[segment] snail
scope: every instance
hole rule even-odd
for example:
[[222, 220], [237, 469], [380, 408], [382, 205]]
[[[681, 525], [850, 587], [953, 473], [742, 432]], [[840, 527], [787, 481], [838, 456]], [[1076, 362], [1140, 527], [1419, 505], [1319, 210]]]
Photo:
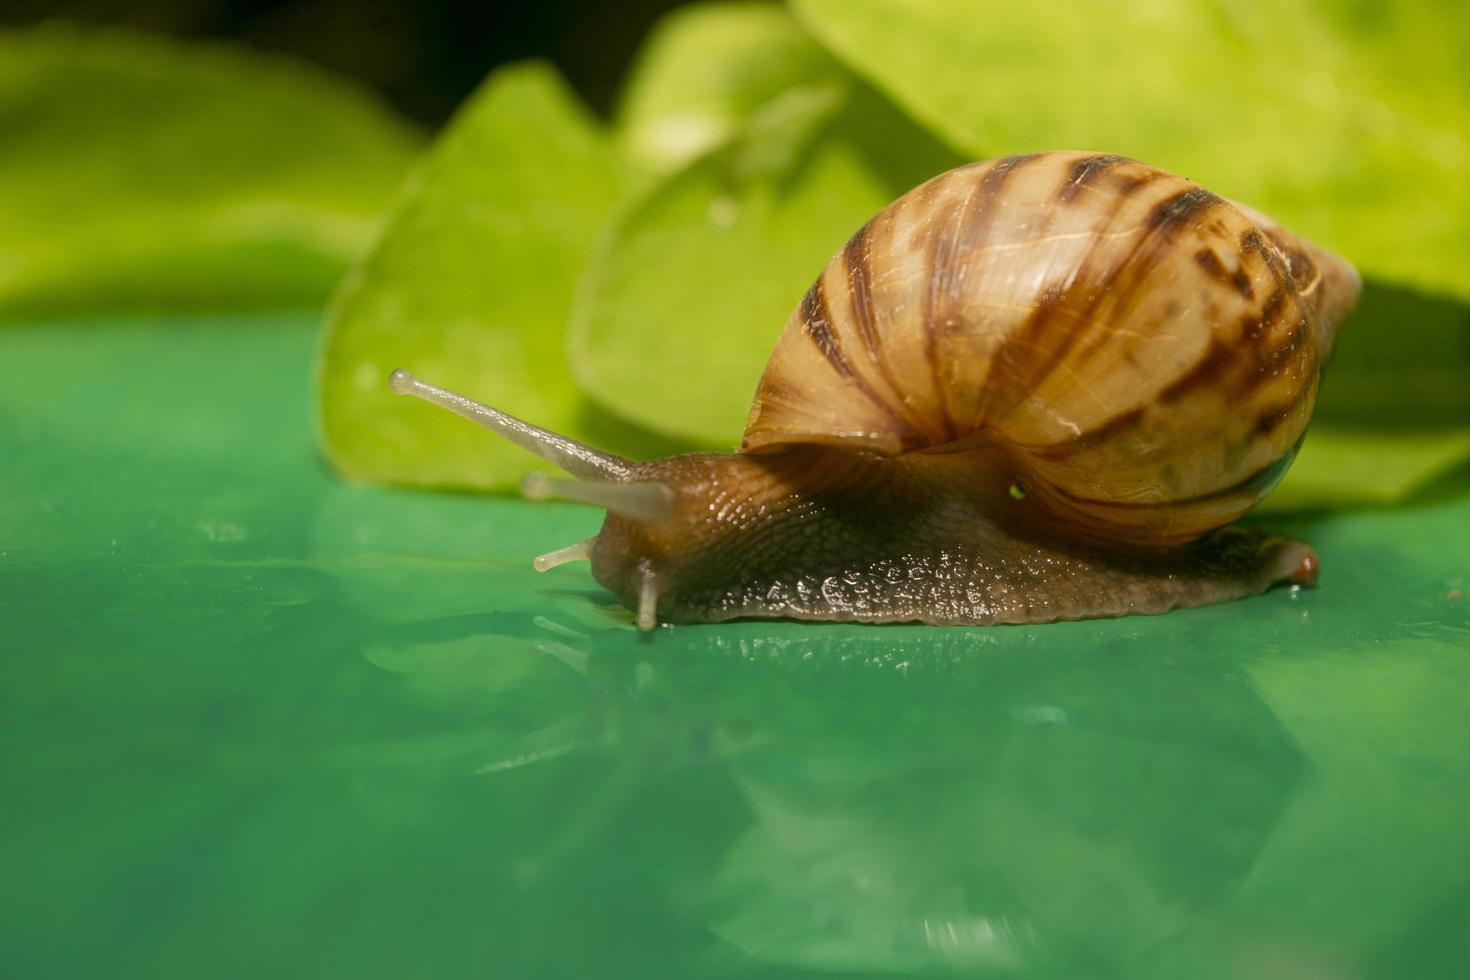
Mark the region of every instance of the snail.
[[1123, 156], [1051, 151], [974, 163], [937, 176], [896, 200], [859, 229], [825, 268], [791, 315], [759, 382], [739, 451], [680, 455], [638, 463], [616, 457], [395, 371], [391, 390], [423, 397], [480, 423], [563, 469], [573, 481], [527, 476], [525, 496], [585, 502], [608, 510], [599, 535], [535, 559], [538, 571], [586, 558], [596, 580], [636, 611], [638, 627], [750, 617], [978, 625], [1151, 614], [1258, 594], [1276, 584], [1315, 585], [1319, 560], [1307, 544], [1261, 530], [1228, 527], [1276, 485], [1296, 453], [1313, 407], [1323, 361], [1361, 286], [1353, 265], [1190, 181]]

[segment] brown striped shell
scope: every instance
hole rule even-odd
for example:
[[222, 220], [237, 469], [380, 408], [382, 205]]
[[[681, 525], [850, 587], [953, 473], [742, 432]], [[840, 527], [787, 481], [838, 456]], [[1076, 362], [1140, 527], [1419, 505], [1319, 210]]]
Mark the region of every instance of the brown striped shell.
[[994, 443], [1010, 456], [1020, 485], [1060, 518], [1098, 537], [1167, 543], [1191, 539], [1233, 521], [1261, 499], [1289, 465], [1312, 411], [1321, 366], [1339, 323], [1357, 299], [1358, 276], [1350, 264], [1191, 182], [1128, 158], [1075, 152], [1052, 152], [976, 163], [944, 174], [907, 193], [868, 222], [829, 263], [790, 318], [758, 387], [741, 450], [758, 454], [805, 443], [844, 446], [886, 455]]

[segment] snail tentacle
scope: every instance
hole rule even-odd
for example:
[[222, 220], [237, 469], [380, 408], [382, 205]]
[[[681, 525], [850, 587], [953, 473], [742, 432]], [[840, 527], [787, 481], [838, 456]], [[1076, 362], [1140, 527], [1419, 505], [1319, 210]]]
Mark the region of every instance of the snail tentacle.
[[657, 607], [659, 595], [657, 578], [650, 565], [644, 563], [640, 569], [640, 584], [636, 616], [637, 626], [640, 631], [649, 632], [657, 626]]
[[556, 567], [575, 561], [591, 560], [593, 549], [596, 542], [596, 537], [592, 537], [538, 556], [533, 561], [533, 566], [537, 572], [544, 572]]
[[404, 369], [396, 369], [389, 377], [389, 387], [395, 394], [412, 395], [438, 405], [479, 424], [558, 467], [570, 475], [586, 479], [622, 480], [632, 467], [628, 460], [593, 448], [570, 438], [530, 424], [482, 403], [423, 381]]
[[523, 496], [530, 501], [561, 500], [592, 505], [636, 520], [655, 522], [667, 520], [671, 514], [675, 499], [674, 491], [666, 484], [656, 481], [644, 481], [632, 483], [618, 483], [576, 480], [570, 481], [554, 480], [540, 473], [527, 474], [522, 483]]

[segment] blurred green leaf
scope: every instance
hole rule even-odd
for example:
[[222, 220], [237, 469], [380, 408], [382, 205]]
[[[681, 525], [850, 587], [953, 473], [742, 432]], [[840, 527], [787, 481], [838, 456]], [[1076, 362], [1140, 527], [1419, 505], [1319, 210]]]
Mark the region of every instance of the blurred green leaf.
[[1470, 455], [1470, 431], [1389, 433], [1314, 426], [1285, 480], [1262, 504], [1263, 512], [1371, 505], [1389, 505], [1399, 503]]
[[1262, 505], [1274, 510], [1399, 503], [1419, 493], [1470, 456], [1470, 305], [1391, 286], [1369, 279], [1356, 311], [1341, 331], [1327, 366], [1306, 443], [1281, 486]]
[[[399, 365], [540, 424], [616, 451], [646, 456], [689, 447], [647, 434], [578, 394], [564, 353], [564, 325], [584, 256], [606, 221], [656, 173], [677, 168], [715, 143], [730, 147], [742, 173], [783, 170], [796, 143], [809, 135], [808, 115], [831, 110], [841, 69], [778, 7], [751, 3], [708, 4], [673, 15], [662, 24], [642, 55], [620, 113], [620, 146], [602, 132], [549, 70], [535, 66], [509, 70], [492, 77], [446, 132], [399, 206], [380, 244], [344, 286], [332, 315], [322, 373], [322, 409], [328, 454], [341, 470], [361, 478], [421, 484], [508, 489], [534, 464], [529, 456], [433, 408], [392, 400], [385, 388], [386, 374]], [[751, 115], [763, 120], [760, 141], [738, 140]], [[662, 434], [682, 434], [660, 417], [633, 414]]]
[[1367, 4], [1353, 0], [1290, 0], [1280, 3], [1120, 3], [1102, 0], [1016, 4], [959, 0], [792, 0], [795, 13], [830, 49], [955, 145], [983, 158], [1026, 150], [1076, 148], [1125, 153], [1181, 174], [1266, 211], [1288, 226], [1348, 255], [1368, 273], [1431, 291], [1470, 297], [1470, 75], [1470, 8], [1456, 3]]
[[794, 88], [753, 115], [740, 138], [686, 168], [654, 190], [622, 218], [589, 267], [571, 327], [570, 354], [579, 380], [591, 395], [630, 419], [700, 444], [729, 446], [738, 440], [761, 370], [792, 308], [835, 251], [878, 209], [923, 180], [963, 161], [858, 81], [835, 79], [824, 85]]
[[175, 42], [117, 29], [49, 25], [36, 30], [0, 32], [0, 317], [156, 308], [257, 308], [318, 304], [367, 243], [420, 141], [419, 134], [353, 85], [305, 65], [217, 45]]
[[675, 11], [658, 23], [638, 59], [617, 112], [624, 146], [629, 159], [653, 172], [667, 172], [738, 136], [751, 113], [795, 87], [830, 84], [842, 71], [833, 58], [804, 32], [784, 10], [767, 2], [703, 3]]
[[[414, 484], [507, 488], [534, 463], [529, 454], [433, 406], [393, 397], [385, 385], [389, 373], [399, 366], [555, 430], [587, 435], [583, 406], [565, 364], [563, 330], [576, 280], [594, 236], [623, 193], [628, 176], [613, 147], [551, 68], [527, 63], [492, 74], [455, 118], [399, 201], [381, 240], [344, 283], [331, 311], [320, 374], [320, 405], [328, 455], [339, 468], [353, 477]], [[625, 429], [610, 448], [629, 448]]]

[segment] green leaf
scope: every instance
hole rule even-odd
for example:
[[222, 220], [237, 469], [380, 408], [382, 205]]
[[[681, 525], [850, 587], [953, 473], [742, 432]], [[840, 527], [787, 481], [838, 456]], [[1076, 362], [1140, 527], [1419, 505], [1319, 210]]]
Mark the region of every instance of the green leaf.
[[[332, 314], [322, 375], [322, 410], [329, 457], [341, 470], [363, 479], [506, 490], [534, 463], [531, 457], [440, 411], [391, 399], [383, 386], [387, 372], [399, 365], [540, 424], [613, 450], [643, 457], [689, 447], [638, 429], [576, 391], [563, 350], [564, 324], [585, 255], [606, 219], [656, 172], [674, 169], [715, 141], [729, 144], [751, 116], [766, 120], [759, 145], [742, 144], [738, 165], [743, 173], [786, 168], [808, 113], [830, 108], [832, 81], [842, 70], [777, 7], [736, 2], [695, 8], [667, 17], [644, 52], [620, 112], [619, 145], [601, 131], [548, 69], [517, 68], [492, 77], [436, 145], [429, 163], [402, 200], [377, 250], [345, 284]], [[661, 434], [680, 434], [663, 419], [633, 414]]]
[[828, 84], [842, 71], [834, 60], [801, 29], [782, 8], [767, 3], [741, 2], [700, 4], [674, 11], [657, 24], [637, 61], [620, 103], [618, 118], [627, 158], [652, 172], [669, 172], [711, 149], [737, 137], [751, 113], [795, 87]]
[[1426, 290], [1470, 297], [1470, 85], [1470, 14], [1463, 3], [1366, 4], [1349, 0], [1289, 0], [1283, 3], [1120, 4], [1111, 2], [976, 3], [963, 0], [792, 0], [798, 16], [830, 49], [955, 145], [979, 156], [1059, 148], [1097, 149], [1127, 154], [1179, 173], [1272, 214], [1286, 225], [1348, 255], [1368, 273]]
[[529, 63], [492, 74], [453, 121], [399, 201], [381, 241], [345, 281], [330, 314], [320, 375], [320, 406], [328, 456], [341, 471], [358, 478], [415, 484], [506, 489], [535, 462], [529, 454], [433, 406], [393, 397], [385, 386], [389, 372], [400, 367], [552, 429], [586, 435], [594, 428], [566, 368], [562, 334], [574, 286], [594, 236], [624, 191], [627, 175], [612, 145], [551, 68]]
[[875, 212], [919, 182], [962, 161], [859, 82], [842, 80], [791, 89], [753, 115], [739, 138], [668, 179], [624, 215], [589, 266], [572, 324], [568, 348], [583, 389], [631, 420], [696, 443], [727, 446], [737, 441], [761, 370], [792, 308], [835, 251]]
[[121, 30], [54, 25], [0, 36], [0, 317], [179, 307], [256, 308], [318, 304], [367, 243], [420, 141], [419, 134], [354, 85], [302, 64], [212, 44], [184, 44]]

